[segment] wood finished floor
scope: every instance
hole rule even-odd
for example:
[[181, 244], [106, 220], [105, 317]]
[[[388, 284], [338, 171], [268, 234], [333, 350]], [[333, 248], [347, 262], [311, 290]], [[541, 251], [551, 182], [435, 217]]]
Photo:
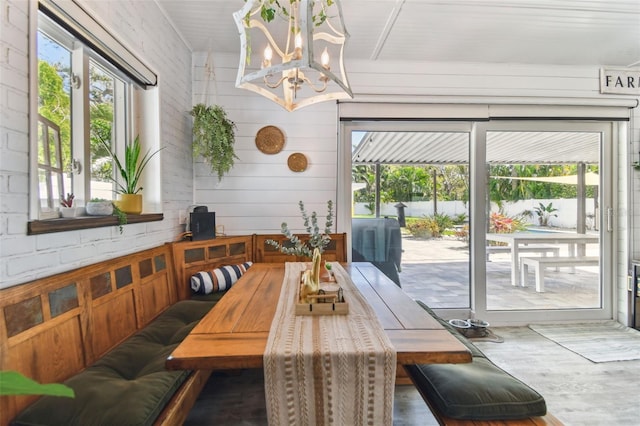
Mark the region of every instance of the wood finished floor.
[[[640, 387], [640, 360], [602, 363], [596, 364], [570, 351], [543, 337], [526, 327], [491, 328], [498, 335], [504, 338], [504, 343], [480, 342], [475, 343], [489, 358], [502, 368], [531, 386], [545, 397], [549, 411], [567, 425], [590, 426], [631, 426], [640, 424], [640, 405], [637, 400]], [[186, 421], [187, 426], [232, 425], [266, 425], [263, 379], [261, 370], [246, 370], [233, 375], [225, 374], [212, 376]], [[394, 409], [394, 425], [437, 425], [417, 391], [411, 385], [396, 386]]]

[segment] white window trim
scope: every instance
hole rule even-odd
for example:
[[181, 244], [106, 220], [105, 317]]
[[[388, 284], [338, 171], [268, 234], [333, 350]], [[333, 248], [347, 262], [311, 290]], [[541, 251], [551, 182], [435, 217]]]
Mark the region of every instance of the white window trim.
[[55, 15], [55, 20], [80, 36], [89, 46], [114, 62], [115, 66], [119, 68], [143, 86], [154, 86], [158, 83], [156, 73], [133, 54], [130, 49], [117, 39], [79, 5], [74, 0], [38, 0], [48, 15]]
[[[155, 150], [159, 148], [160, 131], [159, 126], [159, 105], [157, 81], [158, 77], [154, 72], [140, 62], [141, 67], [153, 74], [153, 83], [155, 87], [145, 87], [151, 90], [139, 90], [137, 96], [132, 93], [128, 94], [134, 102], [139, 102], [140, 108], [139, 112], [143, 117], [134, 116], [131, 110], [121, 112], [130, 116], [132, 128], [122, 131], [138, 134], [141, 138], [143, 152], [148, 149]], [[153, 216], [158, 216], [157, 212], [162, 211], [162, 200], [160, 183], [160, 160], [158, 155], [149, 162], [143, 177], [145, 185], [144, 211]], [[36, 155], [29, 155], [29, 192], [28, 196], [29, 204], [28, 221], [37, 221], [41, 219], [38, 179], [38, 160]], [[37, 34], [39, 27], [39, 4], [43, 2], [52, 3], [50, 0], [29, 1], [29, 34]], [[30, 78], [29, 83], [29, 117], [38, 117], [38, 78]], [[37, 37], [29, 37], [29, 75], [38, 76]], [[37, 144], [38, 120], [29, 119], [29, 153], [37, 152]], [[52, 0], [57, 4], [73, 4], [77, 7], [75, 3], [69, 0]], [[82, 183], [76, 191], [81, 191], [84, 195], [87, 183]], [[73, 136], [72, 141], [85, 140], [85, 136], [79, 137]], [[89, 159], [85, 158], [82, 165], [89, 164]], [[87, 137], [89, 130], [85, 125]], [[88, 110], [86, 119], [88, 123]], [[78, 196], [78, 201], [82, 202]], [[112, 39], [117, 41], [109, 34]]]

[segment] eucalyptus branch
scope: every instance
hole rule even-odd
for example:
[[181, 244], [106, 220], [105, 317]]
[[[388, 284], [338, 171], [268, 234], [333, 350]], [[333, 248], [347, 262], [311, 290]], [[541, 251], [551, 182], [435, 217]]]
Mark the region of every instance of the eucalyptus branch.
[[327, 201], [328, 208], [324, 232], [320, 233], [320, 228], [318, 224], [318, 217], [315, 211], [309, 216], [306, 211], [302, 201], [299, 202], [299, 207], [303, 221], [304, 226], [309, 236], [308, 242], [301, 241], [299, 237], [293, 234], [285, 221], [281, 225], [281, 231], [284, 236], [288, 238], [289, 244], [286, 246], [277, 241], [270, 239], [265, 242], [274, 247], [284, 254], [302, 256], [312, 257], [313, 250], [317, 247], [322, 254], [328, 245], [331, 239], [330, 235], [333, 224], [333, 204], [331, 200]]

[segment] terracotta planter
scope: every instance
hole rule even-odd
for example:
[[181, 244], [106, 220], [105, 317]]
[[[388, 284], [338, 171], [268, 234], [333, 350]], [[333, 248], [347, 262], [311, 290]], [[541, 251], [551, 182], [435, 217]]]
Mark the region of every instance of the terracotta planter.
[[129, 214], [142, 214], [142, 194], [120, 194], [120, 198], [116, 203], [117, 207], [123, 212]]

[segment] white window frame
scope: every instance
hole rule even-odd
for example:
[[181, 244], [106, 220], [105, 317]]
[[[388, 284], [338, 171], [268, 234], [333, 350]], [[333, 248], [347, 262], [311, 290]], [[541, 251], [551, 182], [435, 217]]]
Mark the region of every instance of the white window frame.
[[[55, 21], [62, 23], [64, 27], [83, 35], [82, 39], [90, 43], [91, 47], [77, 42], [78, 38], [69, 34], [64, 28], [52, 38], [78, 52], [72, 56], [74, 72], [78, 67], [81, 71], [81, 90], [72, 90], [71, 156], [74, 165], [73, 188], [65, 188], [66, 192], [74, 191], [76, 204], [82, 207], [90, 198], [90, 180], [89, 95], [89, 87], [82, 75], [88, 75], [90, 59], [116, 77], [114, 91], [114, 125], [111, 132], [113, 148], [118, 155], [123, 152], [126, 143], [134, 139], [133, 135], [140, 135], [143, 151], [159, 149], [159, 109], [157, 87], [153, 87], [157, 82], [157, 75], [139, 60], [131, 52], [74, 2], [54, 0], [30, 1], [30, 34], [35, 35], [40, 29], [40, 5], [55, 13]], [[143, 179], [146, 184], [145, 212], [156, 212], [161, 205], [160, 195], [159, 157], [148, 164], [146, 171]], [[38, 155], [30, 155], [29, 196], [29, 221], [37, 221], [51, 216], [41, 215], [38, 175]], [[38, 117], [38, 77], [30, 79], [30, 117]], [[30, 75], [38, 76], [37, 37], [30, 37]], [[38, 119], [30, 119], [30, 152], [37, 152]], [[102, 27], [101, 31], [96, 31], [96, 25]]]
[[[81, 205], [96, 195], [91, 193], [91, 170], [92, 162], [90, 152], [90, 69], [92, 63], [114, 79], [113, 110], [114, 117], [111, 130], [112, 149], [117, 153], [124, 152], [124, 147], [127, 140], [133, 140], [132, 135], [136, 133], [132, 114], [139, 109], [132, 99], [131, 92], [135, 84], [131, 79], [123, 75], [114, 66], [87, 47], [81, 41], [69, 34], [44, 15], [39, 13], [38, 18], [38, 31], [42, 31], [47, 36], [70, 51], [73, 82], [71, 92], [71, 160], [74, 165], [71, 187], [66, 190], [75, 194], [77, 203]], [[48, 211], [40, 211], [37, 217], [49, 216]], [[108, 195], [102, 194], [100, 198], [113, 198], [112, 194]], [[58, 201], [57, 195], [53, 200]]]

